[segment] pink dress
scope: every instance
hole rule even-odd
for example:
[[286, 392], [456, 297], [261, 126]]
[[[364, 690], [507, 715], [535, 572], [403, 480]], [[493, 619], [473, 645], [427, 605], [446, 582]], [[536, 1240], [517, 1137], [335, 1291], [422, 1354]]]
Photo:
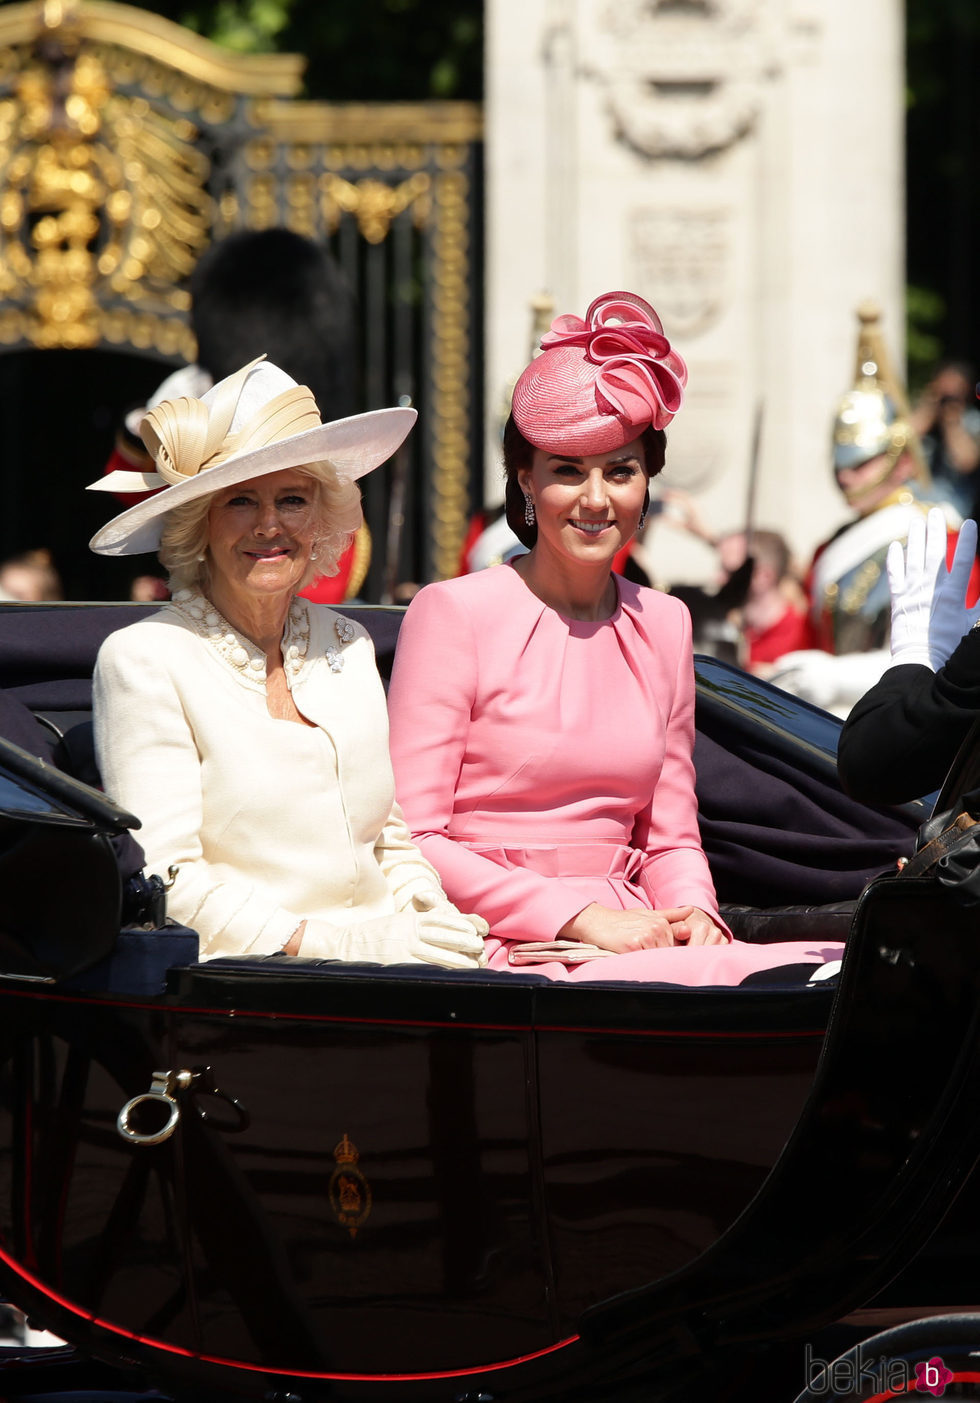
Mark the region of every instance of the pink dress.
[[[389, 696], [392, 753], [398, 797], [418, 846], [441, 874], [446, 891], [459, 908], [484, 915], [492, 929], [487, 944], [490, 967], [507, 970], [511, 942], [553, 940], [564, 923], [593, 901], [614, 908], [696, 906], [719, 920], [715, 892], [698, 831], [693, 769], [694, 689], [690, 617], [681, 601], [616, 577], [620, 604], [610, 620], [574, 621], [543, 605], [508, 564], [424, 588], [414, 599], [402, 624]], [[568, 966], [557, 961], [530, 967], [553, 978], [652, 980], [686, 984], [736, 983], [753, 970], [839, 958], [842, 945], [802, 942], [758, 947], [734, 941], [727, 945], [644, 950]]]

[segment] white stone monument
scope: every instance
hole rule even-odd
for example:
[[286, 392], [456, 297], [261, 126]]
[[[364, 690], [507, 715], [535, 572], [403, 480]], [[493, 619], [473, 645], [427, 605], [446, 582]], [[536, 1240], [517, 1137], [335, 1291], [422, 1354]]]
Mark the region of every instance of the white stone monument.
[[[559, 311], [582, 313], [596, 294], [620, 287], [651, 300], [691, 373], [685, 407], [669, 431], [667, 480], [694, 493], [712, 529], [738, 528], [746, 517], [755, 424], [762, 414], [753, 523], [782, 530], [800, 559], [849, 515], [830, 471], [830, 431], [836, 402], [852, 380], [859, 302], [870, 297], [879, 302], [894, 363], [904, 359], [903, 5], [897, 0], [487, 0], [487, 496], [493, 502], [502, 497], [498, 413], [504, 389], [528, 359], [532, 297], [549, 291]], [[665, 579], [703, 579], [712, 562], [683, 536], [658, 525], [654, 545]]]

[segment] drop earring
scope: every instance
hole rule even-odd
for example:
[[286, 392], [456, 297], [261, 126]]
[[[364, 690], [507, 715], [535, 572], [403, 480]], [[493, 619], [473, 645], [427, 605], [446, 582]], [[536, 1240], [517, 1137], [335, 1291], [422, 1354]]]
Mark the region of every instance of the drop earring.
[[530, 495], [525, 493], [524, 521], [527, 526], [533, 526], [536, 520], [534, 502]]

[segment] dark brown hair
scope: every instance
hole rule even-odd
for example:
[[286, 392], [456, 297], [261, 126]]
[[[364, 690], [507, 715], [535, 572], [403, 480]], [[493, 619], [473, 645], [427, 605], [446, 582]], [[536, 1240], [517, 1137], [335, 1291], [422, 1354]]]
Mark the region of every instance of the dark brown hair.
[[[520, 470], [531, 468], [535, 447], [522, 435], [511, 414], [506, 421], [503, 436], [503, 460], [506, 477], [505, 500], [505, 514], [508, 523], [521, 542], [530, 550], [537, 541], [537, 524], [529, 525], [525, 522], [525, 498], [517, 476]], [[648, 426], [638, 437], [644, 451], [644, 463], [649, 480], [658, 475], [663, 469], [666, 451], [666, 431]], [[649, 508], [649, 490], [645, 501], [644, 512]]]

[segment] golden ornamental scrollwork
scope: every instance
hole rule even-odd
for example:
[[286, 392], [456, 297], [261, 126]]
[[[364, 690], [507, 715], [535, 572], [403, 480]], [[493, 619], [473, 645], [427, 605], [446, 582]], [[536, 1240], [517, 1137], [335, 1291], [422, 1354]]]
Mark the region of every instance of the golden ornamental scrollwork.
[[311, 173], [305, 172], [293, 175], [287, 178], [285, 186], [286, 210], [286, 224], [293, 231], [314, 239], [317, 231], [317, 213], [316, 209], [317, 189], [316, 177]]
[[250, 177], [245, 183], [246, 211], [246, 220], [248, 228], [258, 230], [272, 227], [280, 222], [278, 197], [279, 191], [278, 181], [271, 174], [263, 174]]
[[[438, 575], [446, 579], [456, 573], [459, 551], [466, 532], [468, 501], [468, 464], [471, 411], [469, 391], [469, 363], [471, 348], [469, 305], [470, 254], [468, 224], [469, 179], [463, 171], [446, 170], [436, 177], [434, 191], [432, 361], [433, 470], [432, 474], [434, 564]], [[445, 160], [439, 164], [452, 167], [456, 160]]]
[[357, 161], [349, 158], [352, 148], [364, 152], [380, 145], [440, 146], [451, 143], [466, 145], [480, 141], [483, 135], [483, 116], [481, 107], [476, 103], [437, 101], [414, 103], [353, 103], [331, 104], [314, 101], [285, 102], [273, 99], [263, 103], [261, 121], [255, 124], [268, 129], [275, 138], [284, 143], [299, 141], [345, 150], [345, 160], [330, 162], [335, 167], [356, 168]]
[[133, 77], [146, 59], [154, 70], [153, 83], [166, 81], [166, 71], [184, 81], [201, 84], [222, 94], [249, 94], [261, 98], [291, 98], [300, 90], [305, 59], [297, 54], [235, 54], [163, 17], [133, 5], [101, 0], [33, 0], [0, 6], [0, 53], [33, 42], [39, 25], [50, 31], [71, 29], [84, 43], [114, 51], [119, 66], [112, 76], [116, 79], [124, 69]]
[[212, 232], [212, 237], [216, 239], [227, 235], [240, 226], [241, 222], [241, 211], [238, 193], [230, 188], [223, 191], [218, 201]]
[[[188, 296], [180, 287], [209, 238], [208, 159], [194, 146], [198, 130], [187, 118], [170, 118], [153, 109], [146, 99], [115, 92], [99, 57], [80, 46], [70, 28], [63, 34], [42, 33], [35, 50], [28, 53], [10, 94], [0, 101], [0, 298], [23, 307], [22, 335], [38, 347], [84, 348], [100, 340], [105, 307], [116, 300], [180, 313], [186, 310]], [[158, 337], [149, 346], [162, 351]]]
[[427, 148], [417, 144], [390, 142], [379, 146], [351, 145], [329, 145], [322, 148], [325, 168], [332, 171], [347, 170], [375, 169], [413, 171], [422, 169], [427, 164]]
[[[293, 56], [234, 57], [148, 12], [107, 0], [43, 0], [43, 4], [0, 4], [0, 351], [21, 346], [80, 348], [97, 345], [148, 351], [172, 360], [192, 359], [196, 350], [187, 323], [189, 274], [207, 243], [237, 230], [283, 225], [323, 242], [335, 243], [354, 284], [363, 268], [388, 294], [396, 283], [402, 326], [410, 324], [410, 374], [422, 395], [430, 454], [424, 485], [432, 563], [437, 574], [452, 575], [466, 526], [472, 445], [473, 147], [482, 137], [482, 113], [473, 103], [337, 104], [294, 101], [303, 60]], [[370, 1200], [344, 1142], [333, 1189], [344, 1226], [356, 1226], [356, 1189]]]
[[325, 223], [332, 233], [337, 228], [343, 213], [353, 214], [360, 232], [368, 243], [378, 244], [384, 241], [394, 218], [411, 208], [417, 228], [424, 226], [429, 217], [431, 178], [427, 173], [418, 172], [396, 186], [369, 177], [353, 183], [329, 172], [320, 178]]

